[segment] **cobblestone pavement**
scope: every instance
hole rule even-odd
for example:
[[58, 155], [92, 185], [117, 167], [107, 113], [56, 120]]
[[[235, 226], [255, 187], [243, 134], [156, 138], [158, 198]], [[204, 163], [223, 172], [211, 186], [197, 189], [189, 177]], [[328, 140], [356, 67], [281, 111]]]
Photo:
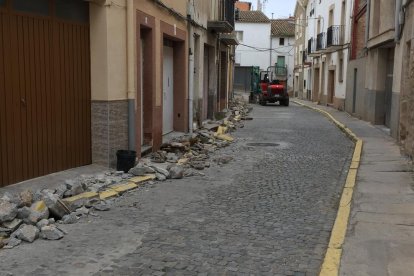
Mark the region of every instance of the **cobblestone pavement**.
[[147, 185], [117, 199], [110, 211], [102, 213], [100, 218], [91, 217], [76, 224], [67, 226], [69, 234], [59, 242], [38, 241], [30, 246], [26, 244], [9, 251], [0, 251], [0, 262], [3, 274], [60, 275], [289, 275], [317, 275], [326, 249], [353, 148], [353, 143], [331, 123], [318, 113], [293, 105], [289, 107], [255, 105], [251, 121], [246, 121], [245, 126], [234, 134], [237, 142], [214, 154], [218, 156], [231, 155], [236, 159], [225, 165], [213, 165], [205, 171], [206, 175]]

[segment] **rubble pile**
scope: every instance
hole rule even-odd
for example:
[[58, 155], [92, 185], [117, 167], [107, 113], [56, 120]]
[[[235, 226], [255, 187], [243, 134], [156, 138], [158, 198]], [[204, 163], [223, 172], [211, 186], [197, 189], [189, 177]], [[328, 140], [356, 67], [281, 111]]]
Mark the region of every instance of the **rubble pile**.
[[96, 216], [95, 211], [106, 211], [110, 209], [110, 203], [106, 198], [102, 199], [100, 195], [104, 193], [108, 193], [121, 184], [129, 181], [134, 177], [155, 176], [155, 180], [162, 181], [169, 179], [180, 179], [184, 177], [199, 176], [204, 176], [203, 170], [213, 164], [222, 165], [231, 162], [233, 158], [229, 156], [221, 156], [210, 159], [211, 154], [221, 148], [228, 146], [234, 139], [228, 134], [236, 129], [244, 127], [243, 121], [248, 119], [247, 115], [251, 111], [245, 102], [237, 99], [229, 103], [229, 109], [224, 111], [224, 117], [218, 121], [209, 121], [191, 134], [176, 138], [162, 145], [159, 151], [153, 153], [142, 159], [127, 173], [120, 171], [113, 171], [92, 175], [81, 175], [75, 179], [69, 179], [60, 184], [54, 189], [44, 189], [33, 192], [29, 190], [22, 191], [17, 195], [6, 192], [0, 198], [0, 247], [9, 249], [17, 246], [23, 242], [31, 243], [39, 238], [47, 240], [59, 240], [67, 233], [60, 225], [76, 223], [82, 217], [91, 215]]
[[6, 192], [0, 199], [0, 248], [9, 249], [19, 245], [22, 241], [31, 243], [36, 239], [41, 238], [47, 240], [57, 240], [63, 238], [66, 233], [59, 225], [76, 223], [81, 217], [89, 215], [96, 215], [92, 211], [107, 211], [110, 207], [106, 200], [100, 200], [98, 196], [91, 199], [82, 199], [68, 203], [64, 199], [73, 198], [80, 194], [87, 192], [100, 192], [133, 176], [119, 171], [117, 172], [107, 172], [103, 174], [91, 175], [82, 175], [75, 179], [67, 180], [55, 189], [45, 189], [34, 192], [27, 190], [22, 191], [17, 195]]
[[[159, 151], [152, 153], [146, 158], [142, 158], [136, 166], [129, 171], [129, 173], [139, 177], [149, 173], [155, 173], [157, 180], [163, 181], [169, 178], [176, 179], [193, 176], [203, 176], [202, 170], [211, 166], [210, 155], [218, 149], [228, 146], [234, 139], [228, 134], [239, 128], [244, 127], [243, 120], [249, 120], [248, 115], [251, 109], [244, 100], [234, 100], [229, 103], [229, 109], [223, 111], [224, 115], [222, 119], [218, 121], [208, 121], [190, 135], [185, 135], [174, 139], [162, 145]], [[223, 156], [215, 159], [211, 160], [218, 165], [226, 164], [232, 160], [232, 157], [227, 156]]]

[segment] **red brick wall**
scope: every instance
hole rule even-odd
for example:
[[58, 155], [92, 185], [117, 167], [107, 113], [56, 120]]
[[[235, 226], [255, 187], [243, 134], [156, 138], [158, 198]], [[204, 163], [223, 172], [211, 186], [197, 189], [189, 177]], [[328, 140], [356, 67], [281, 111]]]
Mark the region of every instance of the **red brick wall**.
[[235, 8], [240, 10], [243, 11], [250, 11], [251, 9], [251, 3], [249, 2], [243, 2], [237, 1], [235, 4]]

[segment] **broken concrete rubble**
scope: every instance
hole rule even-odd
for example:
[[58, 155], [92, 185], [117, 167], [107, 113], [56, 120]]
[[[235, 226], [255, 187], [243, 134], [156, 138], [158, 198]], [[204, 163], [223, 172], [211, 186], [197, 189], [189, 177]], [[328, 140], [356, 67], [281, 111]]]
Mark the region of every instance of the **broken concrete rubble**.
[[45, 226], [49, 225], [52, 223], [47, 219], [43, 219], [41, 220], [38, 222], [37, 222], [36, 226], [40, 229]]
[[13, 220], [17, 215], [17, 205], [8, 201], [4, 199], [0, 199], [0, 223], [1, 223]]
[[30, 225], [24, 225], [21, 227], [13, 233], [12, 232], [11, 237], [14, 237], [27, 242], [31, 243], [36, 239], [38, 238], [39, 234], [39, 230], [36, 226]]
[[24, 190], [19, 194], [21, 203], [20, 204], [18, 207], [20, 207], [27, 206], [27, 207], [31, 206], [31, 205], [33, 201], [33, 195], [32, 191], [28, 190]]
[[11, 249], [21, 244], [22, 241], [19, 239], [13, 237], [8, 239], [7, 239], [5, 244], [7, 244], [2, 248], [7, 249]]
[[51, 214], [57, 218], [61, 218], [66, 215], [70, 213], [70, 210], [66, 204], [60, 199], [58, 195], [46, 192], [44, 195], [43, 199]]
[[74, 213], [69, 213], [71, 214], [64, 215], [61, 220], [61, 223], [66, 224], [73, 224], [77, 222], [78, 220], [78, 218], [76, 214]]
[[[229, 105], [229, 110], [223, 112], [223, 118], [219, 121], [210, 121], [202, 125], [199, 129], [195, 129], [193, 133], [174, 138], [161, 146], [161, 149], [140, 160], [138, 164], [127, 173], [120, 171], [108, 171], [103, 173], [87, 175], [80, 175], [74, 179], [69, 179], [57, 184], [55, 189], [44, 189], [33, 192], [29, 190], [24, 191], [16, 195], [9, 193], [4, 193], [0, 199], [0, 247], [12, 248], [18, 245], [23, 240], [31, 243], [39, 236], [44, 239], [54, 240], [63, 238], [67, 231], [61, 228], [68, 223], [74, 223], [86, 216], [99, 216], [92, 210], [101, 211], [110, 211], [112, 199], [106, 200], [112, 197], [122, 198], [122, 194], [139, 186], [139, 183], [146, 181], [149, 185], [155, 182], [149, 180], [164, 181], [168, 179], [177, 179], [194, 176], [204, 176], [203, 169], [210, 167], [211, 158], [216, 151], [231, 144], [233, 137], [229, 135], [234, 129], [245, 126], [240, 122], [247, 119], [248, 107], [244, 104], [236, 102]], [[231, 161], [233, 157], [227, 156], [213, 158], [213, 164], [223, 165]], [[60, 223], [55, 225], [55, 218]]]
[[3, 227], [10, 230], [10, 232], [14, 232], [15, 230], [19, 228], [19, 227], [23, 222], [23, 220], [16, 218], [12, 221], [8, 222], [4, 222], [2, 225], [2, 227]]
[[41, 229], [40, 236], [42, 239], [49, 240], [58, 240], [64, 237], [64, 233], [58, 229], [55, 225], [46, 225], [48, 226], [43, 226]]
[[172, 167], [171, 167], [169, 171], [170, 175], [170, 178], [173, 179], [179, 179], [183, 178], [184, 174], [184, 169], [180, 166], [174, 166]]

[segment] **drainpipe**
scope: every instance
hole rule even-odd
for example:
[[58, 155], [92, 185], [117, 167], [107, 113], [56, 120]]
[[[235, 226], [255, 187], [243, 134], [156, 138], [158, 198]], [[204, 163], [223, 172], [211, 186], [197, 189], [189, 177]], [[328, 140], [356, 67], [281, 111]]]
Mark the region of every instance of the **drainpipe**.
[[272, 42], [272, 35], [270, 35], [270, 52], [269, 50], [270, 54], [270, 61], [269, 66], [272, 66], [272, 50], [273, 52], [272, 47], [273, 47]]
[[[189, 92], [188, 100], [189, 118], [188, 122], [189, 132], [191, 135], [193, 132], [193, 108], [194, 86], [194, 73], [195, 67], [194, 56], [195, 42], [193, 28], [192, 24], [189, 22], [187, 22], [188, 30], [189, 55], [188, 78], [188, 94]], [[194, 6], [188, 6], [188, 15], [192, 20], [193, 18], [194, 10]]]
[[135, 150], [136, 147], [135, 142], [136, 135], [135, 134], [135, 89], [134, 66], [134, 16], [133, 1], [126, 1], [127, 5], [127, 20], [126, 24], [127, 32], [127, 86], [128, 108], [128, 146], [130, 150]]
[[367, 47], [368, 41], [369, 40], [370, 22], [371, 5], [371, 1], [369, 0], [367, 0], [367, 18], [365, 34], [365, 47]]
[[400, 32], [402, 21], [400, 18], [402, 6], [402, 0], [396, 0], [395, 17], [395, 23], [394, 40], [397, 44], [398, 43], [400, 39]]

